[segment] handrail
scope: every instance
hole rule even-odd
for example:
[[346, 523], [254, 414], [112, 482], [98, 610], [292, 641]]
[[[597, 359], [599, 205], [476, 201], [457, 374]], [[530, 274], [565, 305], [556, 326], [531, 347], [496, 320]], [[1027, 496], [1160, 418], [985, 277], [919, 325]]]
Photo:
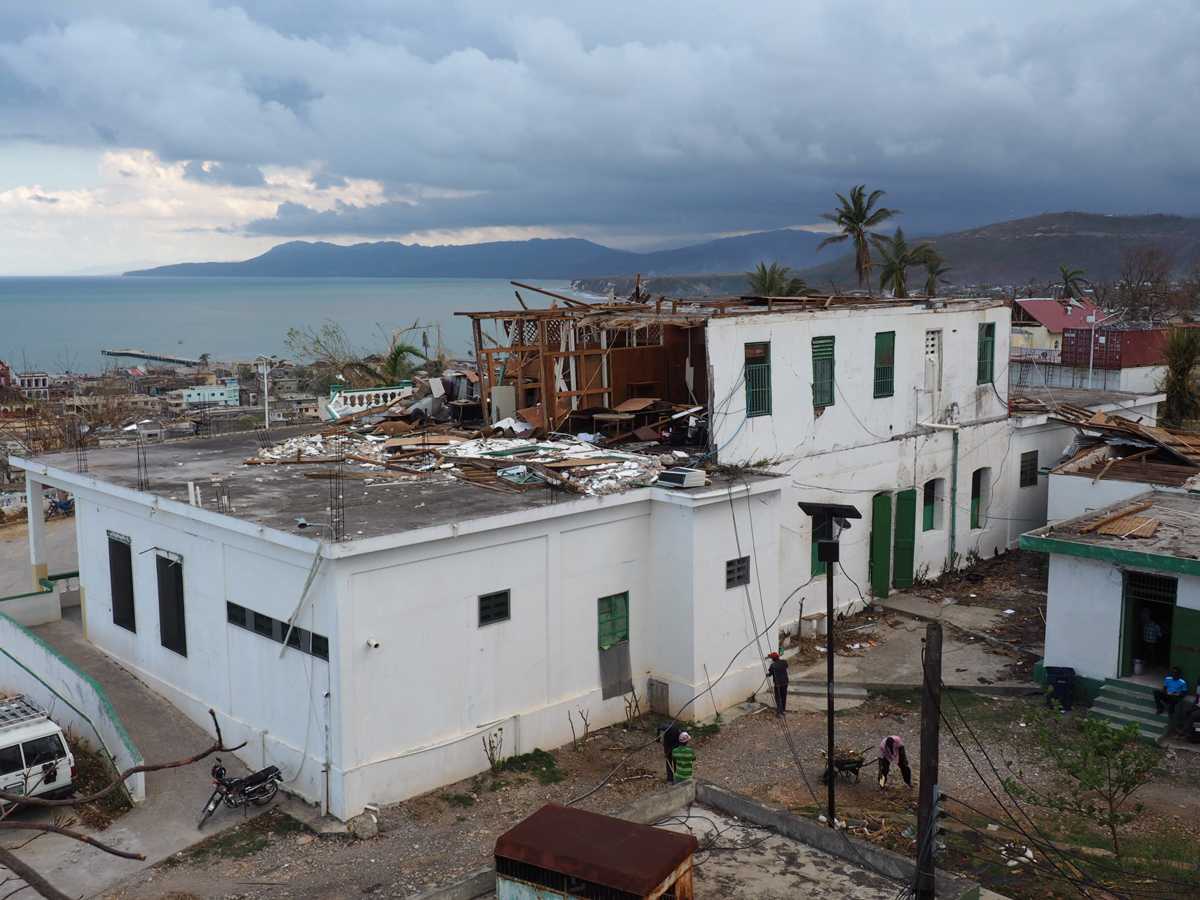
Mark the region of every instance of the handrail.
[[39, 579], [41, 589], [8, 596], [0, 597], [0, 603], [11, 600], [21, 599], [30, 597], [43, 596], [55, 590], [55, 582], [79, 577], [78, 571], [54, 574]]

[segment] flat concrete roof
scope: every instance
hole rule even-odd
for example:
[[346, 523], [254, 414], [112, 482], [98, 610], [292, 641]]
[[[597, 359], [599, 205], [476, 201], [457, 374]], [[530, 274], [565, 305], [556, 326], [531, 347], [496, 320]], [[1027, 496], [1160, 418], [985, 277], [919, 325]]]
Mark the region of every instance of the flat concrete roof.
[[[1148, 491], [1106, 507], [1031, 532], [1021, 537], [1021, 548], [1111, 561], [1120, 564], [1200, 576], [1200, 494]], [[1143, 526], [1135, 530], [1139, 520], [1154, 520], [1156, 527]]]
[[697, 897], [732, 900], [751, 897], [761, 900], [790, 900], [801, 897], [816, 900], [892, 900], [901, 887], [898, 883], [794, 839], [746, 823], [702, 806], [690, 806], [686, 810], [659, 823], [660, 828], [694, 835], [701, 846], [694, 859], [695, 893]]
[[[216, 480], [227, 486], [230, 516], [303, 538], [322, 539], [328, 535], [330, 480], [304, 475], [330, 469], [326, 463], [247, 465], [246, 460], [255, 457], [260, 449], [256, 432], [239, 432], [208, 438], [192, 438], [145, 445], [148, 475], [148, 494], [185, 504], [189, 503], [188, 482], [194, 482], [200, 489], [203, 509], [217, 513]], [[441, 473], [402, 479], [347, 459], [343, 481], [344, 533], [349, 542], [514, 513], [561, 508], [565, 513], [594, 508], [618, 496], [648, 498], [651, 490], [699, 499], [715, 490], [740, 489], [747, 477], [753, 482], [778, 477], [772, 474], [749, 474], [744, 478], [711, 474], [709, 487], [681, 489], [635, 487], [617, 496], [587, 497], [545, 488], [534, 488], [522, 493], [503, 492], [466, 483]], [[14, 460], [37, 469], [41, 464], [62, 471], [75, 480], [93, 480], [138, 490], [137, 450], [131, 446], [87, 450], [87, 473], [77, 473], [74, 451]], [[325, 426], [297, 426], [270, 430], [273, 442], [318, 432]], [[301, 517], [308, 527], [298, 527]]]
[[[1121, 391], [1035, 386], [1016, 386], [1010, 385], [1009, 394], [1014, 400], [1021, 397], [1042, 401], [1052, 410], [1055, 405], [1067, 405], [1091, 408], [1112, 405], [1132, 407], [1160, 401], [1165, 398], [1165, 394], [1157, 393], [1145, 394]], [[1038, 415], [1043, 413], [1034, 411], [1022, 412], [1014, 411], [1014, 415]]]

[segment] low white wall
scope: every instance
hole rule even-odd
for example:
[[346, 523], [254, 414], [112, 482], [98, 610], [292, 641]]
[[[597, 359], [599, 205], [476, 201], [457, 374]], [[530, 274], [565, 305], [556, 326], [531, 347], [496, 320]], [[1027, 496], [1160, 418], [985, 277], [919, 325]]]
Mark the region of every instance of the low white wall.
[[[88, 676], [76, 669], [52, 648], [7, 615], [0, 614], [0, 690], [24, 694], [48, 711], [55, 722], [94, 743], [109, 753], [118, 771], [144, 763], [141, 754], [126, 731], [103, 689]], [[145, 776], [139, 773], [127, 779], [126, 784], [134, 803], [145, 799]]]
[[1046, 618], [1045, 661], [1046, 666], [1066, 666], [1074, 668], [1078, 675], [1096, 679], [1112, 678], [1118, 676], [1122, 601], [1122, 579], [1120, 569], [1110, 563], [1056, 554], [1050, 554]]
[[0, 612], [19, 624], [27, 627], [31, 627], [61, 620], [61, 604], [58, 592], [54, 591], [40, 592], [10, 597], [0, 602]]
[[1049, 486], [1047, 523], [1052, 524], [1082, 515], [1087, 512], [1100, 509], [1139, 494], [1144, 493], [1151, 488], [1143, 483], [1118, 480], [1105, 480], [1095, 481], [1090, 477], [1067, 474], [1052, 474], [1048, 476]]

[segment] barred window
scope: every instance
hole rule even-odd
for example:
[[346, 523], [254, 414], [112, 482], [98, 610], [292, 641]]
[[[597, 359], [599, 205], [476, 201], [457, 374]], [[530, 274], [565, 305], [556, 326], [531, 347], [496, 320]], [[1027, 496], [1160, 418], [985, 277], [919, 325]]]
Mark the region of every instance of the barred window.
[[478, 623], [480, 627], [487, 625], [510, 620], [510, 590], [504, 590], [479, 596], [478, 601]]
[[874, 385], [874, 398], [885, 398], [894, 396], [895, 331], [875, 333]]
[[1038, 475], [1039, 463], [1038, 452], [1037, 449], [1021, 453], [1020, 462], [1019, 487], [1037, 486], [1038, 481]]
[[739, 586], [750, 584], [750, 560], [748, 556], [726, 561], [726, 588], [730, 589]]
[[770, 348], [770, 342], [745, 343], [744, 379], [746, 388], [746, 417], [770, 415], [772, 410]]

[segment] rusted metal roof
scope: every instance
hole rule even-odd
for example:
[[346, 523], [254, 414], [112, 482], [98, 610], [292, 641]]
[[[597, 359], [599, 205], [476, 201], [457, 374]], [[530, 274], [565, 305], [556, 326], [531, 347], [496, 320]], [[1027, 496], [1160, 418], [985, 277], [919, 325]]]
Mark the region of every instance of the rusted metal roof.
[[548, 803], [502, 836], [496, 842], [494, 855], [640, 896], [650, 894], [699, 847], [696, 838], [587, 811]]

